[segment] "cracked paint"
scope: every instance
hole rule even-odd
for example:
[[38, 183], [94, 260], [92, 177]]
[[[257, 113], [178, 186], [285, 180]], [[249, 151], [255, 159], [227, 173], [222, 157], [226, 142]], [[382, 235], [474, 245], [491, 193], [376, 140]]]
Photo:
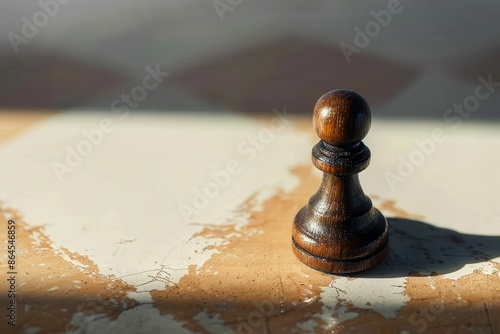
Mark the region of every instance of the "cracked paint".
[[[149, 209], [153, 210], [148, 220], [132, 219], [131, 229], [123, 228], [123, 213], [113, 208], [114, 202], [95, 203], [96, 216], [89, 216], [83, 204], [74, 202], [76, 194], [70, 191], [77, 181], [70, 181], [59, 188], [50, 188], [39, 174], [26, 184], [11, 182], [11, 200], [29, 219], [12, 210], [2, 209], [0, 222], [14, 218], [20, 225], [19, 241], [22, 245], [23, 268], [28, 268], [19, 280], [22, 307], [18, 316], [25, 331], [82, 333], [135, 332], [142, 330], [180, 333], [197, 332], [355, 333], [364, 332], [415, 333], [452, 331], [499, 332], [500, 292], [499, 238], [492, 228], [491, 235], [476, 235], [463, 223], [460, 232], [452, 230], [446, 218], [448, 213], [414, 209], [422, 204], [410, 196], [399, 195], [397, 203], [381, 191], [371, 197], [375, 204], [390, 220], [390, 249], [387, 258], [374, 269], [348, 277], [322, 274], [306, 267], [293, 256], [290, 237], [291, 222], [296, 213], [317, 189], [320, 175], [307, 163], [298, 158], [283, 163], [294, 168], [279, 184], [254, 184], [243, 193], [238, 189], [229, 190], [226, 213], [218, 204], [204, 218], [182, 225], [183, 235], [176, 229], [160, 227], [151, 238], [136, 231], [160, 216], [160, 202], [146, 203], [145, 210], [131, 213], [139, 216]], [[278, 152], [285, 152], [292, 139], [305, 144], [295, 148], [308, 153], [310, 144], [304, 137], [310, 136], [309, 121], [302, 121], [287, 135], [286, 140], [267, 152], [248, 179], [253, 183]], [[58, 129], [72, 117], [53, 120], [34, 130], [31, 138], [10, 143], [1, 153], [3, 158], [33, 147], [33, 138]], [[146, 177], [146, 185], [131, 182], [124, 193], [110, 190], [103, 196], [132, 197], [123, 207], [131, 207], [146, 196], [145, 189], [161, 189], [165, 184]], [[126, 139], [129, 133], [151, 124], [146, 118], [117, 132], [141, 157], [158, 161], [157, 157], [139, 151], [135, 138]], [[107, 158], [109, 152], [98, 154], [78, 172], [83, 179], [95, 177], [90, 171]], [[121, 184], [105, 171], [97, 184], [112, 188]], [[72, 137], [76, 129], [93, 124], [92, 118], [85, 122], [58, 134]], [[91, 246], [74, 240], [84, 240], [97, 232], [102, 233]], [[284, 167], [276, 162], [276, 170], [267, 177], [271, 180], [282, 174]], [[127, 164], [129, 151], [123, 150], [117, 162]], [[184, 120], [174, 118], [171, 129], [181, 128]], [[380, 187], [380, 180], [371, 176], [369, 185]], [[29, 189], [33, 183], [43, 190], [39, 195]], [[164, 131], [163, 125], [150, 127], [147, 131]], [[178, 238], [181, 242], [167, 248], [169, 240]], [[245, 120], [232, 120], [227, 124], [248, 124]], [[225, 218], [210, 216], [221, 209]], [[237, 136], [241, 130], [237, 129], [223, 136]], [[166, 162], [155, 167], [155, 173], [167, 166]], [[214, 160], [227, 160], [223, 151]], [[237, 193], [243, 204], [230, 197]], [[389, 131], [381, 131], [381, 141]], [[230, 141], [222, 148], [231, 149]], [[164, 234], [173, 239], [161, 239]], [[199, 136], [208, 137], [209, 131]], [[24, 192], [36, 195], [22, 196]]]
[[[8, 219], [13, 219], [16, 223], [17, 238], [16, 243], [17, 251], [17, 283], [17, 319], [16, 330], [27, 331], [38, 329], [42, 332], [60, 333], [72, 328], [71, 321], [73, 314], [80, 312], [84, 316], [92, 316], [98, 314], [112, 320], [126, 309], [133, 307], [137, 303], [126, 296], [128, 292], [135, 291], [133, 287], [120, 280], [100, 274], [98, 267], [91, 261], [86, 258], [65, 249], [55, 250], [51, 241], [46, 235], [43, 227], [32, 227], [25, 222], [18, 212], [1, 207], [0, 212], [0, 226], [5, 227]], [[6, 280], [5, 268], [6, 258], [4, 254], [0, 254], [0, 260], [2, 264], [2, 282]], [[3, 320], [0, 324], [0, 332], [9, 334], [12, 328]], [[0, 233], [0, 245], [7, 245], [7, 233]], [[85, 267], [77, 266], [73, 261], [61, 256], [61, 252], [83, 264]], [[2, 284], [2, 298], [7, 294]], [[77, 287], [73, 282], [80, 282]], [[117, 301], [113, 303], [108, 301]]]

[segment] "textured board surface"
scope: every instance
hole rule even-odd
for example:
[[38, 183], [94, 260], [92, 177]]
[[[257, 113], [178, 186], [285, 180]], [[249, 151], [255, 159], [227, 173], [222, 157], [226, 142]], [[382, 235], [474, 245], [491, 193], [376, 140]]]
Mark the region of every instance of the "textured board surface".
[[[497, 168], [500, 160], [491, 150], [500, 145], [497, 125], [402, 122], [375, 119], [366, 142], [372, 152], [371, 166], [360, 175], [363, 188], [390, 222], [390, 249], [387, 259], [373, 270], [345, 277], [321, 274], [306, 267], [294, 257], [291, 247], [291, 225], [294, 215], [317, 189], [321, 176], [310, 164], [310, 150], [317, 140], [308, 118], [288, 116], [283, 108], [267, 117], [254, 118], [240, 115], [155, 114], [132, 113], [126, 117], [104, 113], [84, 114], [71, 112], [32, 117], [18, 116], [18, 129], [1, 138], [0, 153], [1, 247], [0, 251], [2, 283], [0, 287], [1, 309], [8, 306], [7, 228], [9, 219], [16, 222], [16, 328], [0, 322], [1, 332], [104, 333], [171, 332], [232, 333], [341, 333], [496, 332], [500, 330], [500, 208], [497, 194], [500, 184]], [[7, 115], [1, 114], [0, 123], [5, 124]]]

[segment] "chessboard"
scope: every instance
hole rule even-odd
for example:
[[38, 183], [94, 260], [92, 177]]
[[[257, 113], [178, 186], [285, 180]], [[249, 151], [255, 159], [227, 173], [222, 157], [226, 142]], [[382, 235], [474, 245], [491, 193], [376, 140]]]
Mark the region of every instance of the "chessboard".
[[364, 141], [372, 153], [370, 166], [360, 174], [362, 188], [389, 222], [389, 250], [385, 259], [372, 269], [351, 275], [328, 275], [311, 269], [299, 261], [292, 252], [291, 228], [295, 215], [319, 188], [321, 173], [311, 164], [311, 149], [318, 141], [309, 116], [294, 114], [288, 107], [280, 107], [259, 116], [233, 113], [186, 113], [25, 112], [0, 114], [0, 229], [1, 307], [6, 318], [0, 324], [0, 332], [51, 333], [193, 333], [409, 333], [476, 332], [493, 333], [500, 330], [500, 208], [498, 201], [500, 159], [494, 148], [500, 146], [497, 124], [386, 119], [378, 117], [375, 107], [371, 130]]

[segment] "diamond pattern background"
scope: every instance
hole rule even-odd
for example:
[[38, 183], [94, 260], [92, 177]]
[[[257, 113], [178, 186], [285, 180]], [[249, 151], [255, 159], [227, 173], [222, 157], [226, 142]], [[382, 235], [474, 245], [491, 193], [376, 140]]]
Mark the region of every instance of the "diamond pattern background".
[[[292, 112], [309, 114], [317, 98], [327, 91], [336, 88], [354, 89], [366, 97], [376, 116], [398, 118], [441, 118], [445, 110], [474, 92], [478, 75], [491, 75], [499, 81], [500, 2], [494, 1], [400, 1], [398, 14], [391, 14], [385, 27], [376, 22], [374, 13], [387, 13], [389, 1], [359, 1], [354, 4], [348, 1], [243, 1], [236, 5], [225, 2], [225, 11], [217, 10], [214, 2], [188, 1], [163, 2], [150, 0], [140, 2], [105, 0], [59, 4], [55, 13], [27, 43], [20, 44], [16, 54], [8, 34], [22, 36], [25, 20], [33, 22], [34, 15], [44, 10], [38, 2], [8, 1], [0, 3], [0, 108], [4, 110], [47, 109], [84, 109], [109, 110], [114, 99], [142, 82], [146, 66], [159, 65], [171, 75], [141, 103], [137, 110], [267, 113], [276, 107], [287, 106]], [[493, 94], [474, 113], [470, 120], [499, 119], [500, 94]], [[356, 46], [357, 31], [365, 31], [369, 25], [380, 25], [378, 30], [368, 36], [369, 42], [351, 55], [352, 61], [347, 61], [340, 47], [341, 42]], [[46, 0], [53, 4], [58, 0]]]

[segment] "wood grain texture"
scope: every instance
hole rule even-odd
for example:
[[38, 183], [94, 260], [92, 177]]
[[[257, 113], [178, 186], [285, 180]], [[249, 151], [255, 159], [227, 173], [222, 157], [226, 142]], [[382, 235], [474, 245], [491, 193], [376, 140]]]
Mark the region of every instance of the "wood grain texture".
[[[278, 192], [260, 204], [255, 197], [247, 199], [238, 212], [251, 218], [244, 225], [237, 221], [203, 225], [202, 231], [181, 242], [203, 243], [209, 259], [200, 265], [190, 263], [189, 272], [173, 283], [173, 277], [180, 269], [180, 257], [174, 253], [156, 252], [160, 259], [169, 254], [157, 271], [148, 272], [152, 267], [137, 265], [137, 271], [145, 271], [152, 280], [172, 280], [164, 289], [146, 289], [142, 282], [126, 283], [119, 275], [109, 276], [104, 266], [90, 260], [99, 253], [94, 249], [81, 253], [74, 247], [55, 248], [55, 230], [41, 225], [39, 215], [26, 219], [33, 205], [21, 205], [0, 212], [0, 226], [6, 226], [2, 215], [20, 221], [19, 238], [23, 271], [19, 273], [19, 331], [29, 332], [34, 327], [41, 333], [92, 330], [86, 324], [101, 332], [122, 328], [122, 333], [131, 333], [150, 328], [176, 333], [164, 326], [175, 322], [190, 332], [208, 333], [230, 331], [238, 333], [266, 332], [271, 333], [414, 333], [471, 332], [500, 333], [500, 293], [499, 232], [494, 220], [494, 194], [487, 192], [498, 188], [498, 178], [465, 165], [478, 175], [477, 179], [463, 179], [464, 183], [456, 184], [464, 169], [447, 169], [448, 177], [441, 180], [446, 192], [432, 186], [441, 174], [428, 170], [421, 176], [407, 179], [408, 188], [423, 181], [422, 189], [430, 189], [425, 195], [425, 206], [411, 204], [418, 192], [393, 193], [383, 189], [375, 179], [365, 179], [363, 184], [375, 206], [388, 217], [391, 241], [388, 257], [374, 269], [352, 277], [331, 276], [312, 270], [297, 259], [290, 249], [290, 223], [322, 182], [309, 162], [292, 169], [300, 184], [289, 192]], [[442, 171], [445, 161], [457, 165], [463, 157], [455, 157], [453, 148], [466, 141], [464, 155], [473, 161], [480, 159], [483, 151], [476, 148], [498, 144], [496, 133], [481, 125], [472, 130], [465, 126], [436, 156], [434, 171]], [[382, 174], [387, 166], [379, 163], [401, 153], [389, 147], [379, 148], [393, 138], [411, 141], [427, 131], [429, 124], [378, 122], [370, 134], [378, 163], [370, 167]], [[106, 234], [106, 242], [131, 254], [138, 242], [147, 243], [166, 221], [149, 220], [145, 235], [114, 243], [115, 233]], [[21, 131], [12, 134], [30, 135], [30, 126], [39, 126], [23, 113], [13, 113], [12, 123], [0, 123], [3, 128], [16, 124]], [[314, 137], [310, 120], [297, 117], [294, 136], [307, 135], [307, 140]], [[95, 238], [113, 221], [108, 219], [80, 239]], [[112, 183], [121, 189], [120, 202], [131, 196], [127, 189], [131, 181]], [[133, 289], [151, 294], [153, 302], [142, 303]], [[188, 225], [175, 221], [178, 227], [171, 232], [178, 238]], [[291, 152], [279, 149], [269, 156], [280, 160]], [[154, 213], [156, 206], [148, 205], [140, 212], [146, 217]], [[455, 189], [456, 199], [441, 200], [449, 189]], [[43, 150], [38, 150], [33, 138], [33, 149], [22, 154], [48, 154]], [[47, 204], [55, 219], [65, 213]], [[172, 120], [166, 114], [156, 122], [166, 124]], [[0, 333], [8, 333], [9, 326], [2, 321]], [[498, 157], [490, 154], [488, 163], [493, 166]], [[262, 159], [263, 165], [275, 164], [276, 160]], [[11, 147], [17, 140], [6, 140], [3, 145]], [[5, 283], [0, 289], [0, 295], [7, 296]], [[188, 257], [196, 257], [197, 251], [186, 251]], [[481, 222], [490, 223], [491, 230], [481, 226]], [[234, 138], [220, 135], [227, 141], [236, 142]], [[1, 182], [5, 194], [13, 194]], [[207, 117], [198, 120], [208, 127]], [[91, 265], [84, 271], [78, 264]], [[259, 119], [264, 127], [270, 120]], [[72, 207], [73, 201], [66, 201], [66, 207]], [[76, 219], [66, 219], [74, 226]], [[9, 164], [15, 160], [3, 158]], [[20, 169], [12, 177], [24, 172]], [[249, 121], [242, 120], [242, 127]], [[473, 189], [466, 185], [473, 182]]]
[[312, 154], [313, 164], [324, 173], [323, 180], [317, 193], [312, 196], [308, 204], [299, 211], [294, 221], [292, 232], [293, 249], [297, 257], [307, 265], [322, 272], [333, 273], [354, 273], [371, 268], [382, 260], [387, 252], [388, 242], [388, 226], [386, 220], [380, 212], [374, 208], [370, 199], [364, 194], [357, 175], [369, 165], [370, 151], [361, 141], [368, 133], [371, 123], [371, 115], [369, 107], [365, 100], [355, 92], [344, 90], [334, 90], [321, 97], [314, 108], [313, 122], [315, 131], [321, 140], [313, 149]]

